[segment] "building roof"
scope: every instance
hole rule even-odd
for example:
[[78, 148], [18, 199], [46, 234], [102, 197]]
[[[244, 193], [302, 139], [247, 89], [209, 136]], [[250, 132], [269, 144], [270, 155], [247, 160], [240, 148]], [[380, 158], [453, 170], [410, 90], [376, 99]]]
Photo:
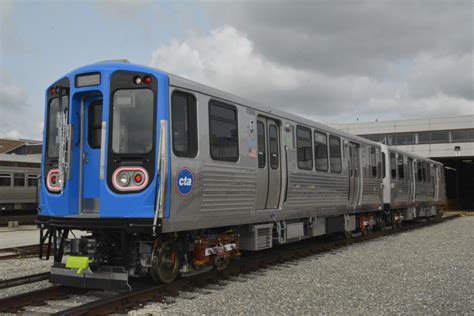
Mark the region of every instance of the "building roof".
[[28, 146], [41, 145], [42, 143], [41, 141], [31, 140], [22, 139], [18, 139], [0, 138], [0, 154], [8, 153], [22, 146]]

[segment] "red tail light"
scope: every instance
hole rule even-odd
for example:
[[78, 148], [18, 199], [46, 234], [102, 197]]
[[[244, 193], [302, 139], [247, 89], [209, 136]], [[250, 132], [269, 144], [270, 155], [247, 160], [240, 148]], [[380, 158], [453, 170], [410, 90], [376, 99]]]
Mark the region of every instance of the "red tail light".
[[62, 187], [62, 184], [58, 182], [59, 174], [59, 169], [51, 169], [48, 173], [46, 179], [46, 184], [49, 191], [53, 192], [57, 192], [61, 191]]
[[143, 82], [143, 83], [148, 84], [150, 84], [152, 81], [152, 77], [148, 75], [146, 75], [145, 77], [144, 75]]
[[[147, 171], [142, 167], [120, 167], [113, 172], [112, 179], [112, 183], [115, 189], [119, 191], [138, 191], [144, 188], [148, 183], [149, 176]], [[131, 178], [134, 181], [130, 181]]]

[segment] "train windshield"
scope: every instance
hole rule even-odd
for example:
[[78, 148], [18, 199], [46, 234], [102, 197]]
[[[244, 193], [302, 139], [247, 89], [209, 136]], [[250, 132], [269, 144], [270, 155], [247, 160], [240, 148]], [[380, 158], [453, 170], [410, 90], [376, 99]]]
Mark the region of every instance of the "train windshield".
[[58, 125], [59, 119], [63, 113], [67, 113], [68, 103], [68, 96], [63, 96], [60, 109], [59, 98], [55, 98], [51, 100], [49, 105], [48, 112], [48, 118], [47, 141], [47, 156], [50, 158], [57, 158], [59, 155], [59, 148]]
[[112, 148], [115, 153], [124, 154], [145, 154], [151, 152], [153, 145], [153, 134], [154, 108], [153, 101], [154, 97], [151, 89], [125, 89], [116, 91], [113, 96], [112, 141]]

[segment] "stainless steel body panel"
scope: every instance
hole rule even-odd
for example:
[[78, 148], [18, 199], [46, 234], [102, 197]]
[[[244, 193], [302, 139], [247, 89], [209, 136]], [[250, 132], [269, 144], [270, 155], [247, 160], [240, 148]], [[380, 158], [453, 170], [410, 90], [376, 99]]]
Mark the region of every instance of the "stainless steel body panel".
[[[386, 156], [386, 176], [384, 179], [384, 203], [389, 203], [392, 209], [404, 209], [429, 205], [443, 205], [446, 203], [444, 169], [441, 163], [422, 157], [386, 146], [382, 144], [382, 150]], [[400, 179], [398, 169], [396, 179], [392, 179], [391, 175], [390, 158], [391, 153], [395, 154], [396, 161], [401, 154], [404, 158], [405, 174], [404, 179]], [[416, 167], [418, 162], [424, 162], [429, 166], [430, 174], [428, 181], [419, 181]]]
[[[162, 231], [166, 232], [260, 223], [308, 217], [332, 216], [383, 209], [383, 192], [381, 163], [377, 163], [377, 176], [368, 176], [369, 168], [369, 148], [376, 148], [379, 161], [383, 145], [337, 130], [309, 120], [263, 106], [235, 96], [170, 74], [170, 95], [177, 90], [192, 94], [196, 98], [197, 110], [198, 150], [196, 157], [177, 157], [171, 150], [170, 189], [170, 215], [162, 220]], [[342, 173], [321, 172], [314, 170], [302, 170], [298, 168], [295, 131], [297, 124], [341, 138]], [[209, 134], [209, 100], [216, 100], [236, 107], [237, 113], [239, 157], [236, 162], [213, 160], [210, 155]], [[258, 120], [266, 122], [265, 130], [268, 135], [268, 124], [277, 124], [279, 143], [278, 147], [280, 175], [276, 180], [263, 181], [267, 171], [258, 169], [257, 134], [257, 124]], [[191, 193], [185, 196], [179, 194], [177, 187], [177, 176], [182, 168], [189, 169], [193, 175], [193, 188]], [[350, 185], [349, 161], [359, 166], [358, 178]], [[277, 204], [274, 198], [269, 199], [265, 192], [270, 192], [270, 184], [275, 184], [275, 197], [279, 195]], [[348, 144], [356, 148], [350, 160], [349, 156]], [[265, 147], [267, 166], [269, 152], [267, 143]]]

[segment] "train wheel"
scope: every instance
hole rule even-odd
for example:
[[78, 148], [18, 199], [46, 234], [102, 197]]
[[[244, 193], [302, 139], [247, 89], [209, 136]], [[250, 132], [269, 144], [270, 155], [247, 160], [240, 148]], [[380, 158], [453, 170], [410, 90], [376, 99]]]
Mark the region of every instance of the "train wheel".
[[218, 257], [218, 255], [215, 259], [214, 264], [217, 270], [223, 270], [226, 268], [230, 261], [230, 257]]
[[159, 250], [152, 263], [151, 274], [153, 278], [156, 283], [170, 283], [176, 279], [179, 273], [180, 261], [179, 254], [175, 247], [170, 243], [165, 243]]

